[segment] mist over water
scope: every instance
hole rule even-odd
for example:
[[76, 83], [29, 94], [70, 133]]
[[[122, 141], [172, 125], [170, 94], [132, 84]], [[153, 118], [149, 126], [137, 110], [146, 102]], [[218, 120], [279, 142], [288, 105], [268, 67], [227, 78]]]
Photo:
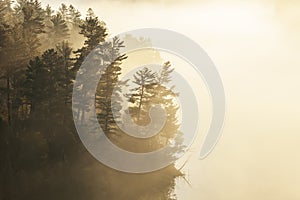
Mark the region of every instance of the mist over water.
[[[227, 111], [223, 135], [212, 154], [203, 160], [199, 160], [199, 152], [211, 120], [211, 104], [209, 94], [203, 80], [199, 80], [194, 77], [192, 71], [184, 72], [186, 64], [174, 56], [162, 53], [157, 59], [161, 64], [165, 61], [170, 61], [174, 67], [180, 68], [177, 72], [184, 73], [192, 80], [199, 98], [201, 124], [198, 136], [187, 154], [175, 164], [177, 169], [182, 167], [183, 176], [173, 167], [168, 168], [166, 173], [157, 172], [153, 174], [134, 175], [118, 172], [101, 165], [83, 148], [79, 150], [83, 154], [78, 158], [68, 158], [66, 163], [76, 160], [76, 165], [65, 166], [65, 161], [60, 161], [41, 170], [32, 170], [27, 174], [21, 170], [17, 174], [20, 186], [26, 185], [32, 179], [33, 187], [22, 187], [14, 197], [15, 190], [9, 191], [15, 199], [40, 199], [47, 193], [46, 199], [60, 198], [96, 199], [100, 196], [110, 199], [134, 199], [137, 195], [148, 194], [143, 199], [166, 199], [175, 194], [178, 200], [201, 200], [279, 199], [300, 199], [298, 189], [300, 177], [299, 168], [300, 126], [298, 122], [300, 110], [298, 104], [300, 97], [298, 90], [300, 84], [299, 77], [300, 29], [298, 25], [300, 4], [294, 1], [225, 1], [162, 1], [91, 1], [63, 1], [67, 5], [72, 4], [84, 14], [91, 6], [97, 16], [107, 24], [109, 37], [131, 29], [153, 27], [170, 29], [186, 35], [201, 45], [216, 64], [224, 85], [227, 101]], [[47, 124], [39, 123], [37, 132], [27, 134], [27, 139], [17, 141], [26, 145], [24, 149], [20, 148], [12, 156], [36, 146], [44, 152], [48, 152], [47, 140], [41, 136]], [[29, 152], [12, 168], [26, 168], [35, 162], [38, 156], [44, 162], [45, 154], [33, 154]], [[83, 46], [83, 38], [72, 30], [70, 42], [74, 51]], [[44, 6], [49, 4], [56, 10], [62, 2], [56, 0], [51, 2], [42, 0]], [[53, 151], [51, 156], [64, 160], [65, 150]], [[35, 187], [40, 191], [33, 196], [18, 196], [17, 194], [26, 194]], [[50, 127], [58, 133], [65, 132], [64, 125]], [[130, 65], [136, 63], [124, 60], [125, 72]], [[2, 188], [14, 187], [12, 181]], [[157, 188], [152, 186], [157, 180], [161, 181]], [[118, 189], [110, 189], [111, 182]], [[73, 146], [69, 144], [55, 144], [51, 145]], [[136, 150], [145, 150], [142, 144]], [[39, 184], [41, 180], [45, 180], [45, 185]], [[102, 179], [104, 170], [106, 180]], [[41, 169], [40, 165], [36, 164], [36, 168]], [[64, 188], [59, 193], [57, 188]], [[144, 180], [148, 180], [146, 188]], [[71, 128], [68, 132], [75, 131]], [[15, 135], [23, 135], [19, 132]]]

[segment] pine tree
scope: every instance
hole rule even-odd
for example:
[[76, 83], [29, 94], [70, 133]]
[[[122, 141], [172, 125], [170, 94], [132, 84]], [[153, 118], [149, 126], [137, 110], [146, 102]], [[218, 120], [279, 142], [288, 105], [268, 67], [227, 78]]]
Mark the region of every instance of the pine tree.
[[44, 30], [45, 26], [44, 21], [45, 16], [45, 12], [41, 6], [41, 3], [36, 0], [18, 0], [18, 3], [16, 7], [15, 6], [15, 11], [18, 16], [23, 16], [19, 20], [19, 21], [22, 26], [22, 35], [24, 42], [26, 45], [24, 49], [22, 50], [27, 54], [28, 60], [28, 61], [33, 58], [37, 55], [39, 55], [40, 51], [41, 43], [39, 38], [41, 34], [45, 32]]
[[168, 86], [170, 83], [172, 78], [171, 75], [174, 70], [171, 66], [170, 62], [165, 62], [160, 71], [154, 72], [146, 67], [136, 72], [133, 76], [133, 83], [137, 86], [131, 89], [131, 93], [126, 95], [130, 103], [129, 112], [135, 122], [140, 125], [146, 125], [150, 123], [149, 112], [151, 107], [156, 104], [160, 105], [165, 109], [166, 113], [166, 122], [162, 130], [157, 134], [153, 137], [145, 141], [139, 141], [138, 146], [137, 144], [135, 150], [143, 152], [156, 150], [165, 146], [172, 142], [174, 143], [172, 151], [169, 156], [173, 156], [177, 153], [181, 152], [183, 148], [181, 133], [179, 132], [178, 113], [178, 106], [174, 100], [179, 94], [173, 92], [175, 86]]
[[[168, 86], [172, 80], [172, 76], [171, 76], [174, 70], [174, 68], [172, 68], [171, 64], [169, 61], [165, 63], [160, 71], [157, 76], [157, 86], [156, 84], [154, 99], [153, 97], [152, 102], [158, 104], [162, 104], [167, 113], [167, 120], [165, 124], [165, 126], [161, 132], [160, 137], [160, 141], [163, 145], [167, 145], [168, 142], [173, 139], [177, 137], [181, 133], [179, 133], [179, 126], [177, 113], [179, 108], [176, 104], [174, 100], [179, 94], [174, 92], [175, 86]], [[181, 147], [182, 148], [181, 144], [177, 143], [176, 150], [180, 151]], [[181, 142], [179, 141], [174, 141], [177, 142]]]
[[78, 50], [77, 51], [78, 54], [84, 54], [85, 58], [86, 57], [88, 53], [96, 47], [99, 43], [104, 41], [107, 35], [107, 30], [105, 26], [105, 23], [99, 20], [98, 17], [94, 16], [95, 15], [88, 14], [88, 15], [82, 25], [80, 25], [80, 30], [81, 28], [80, 34], [84, 36], [86, 39], [84, 43], [84, 47]]
[[62, 19], [62, 20], [66, 21], [68, 17], [68, 8], [63, 2], [59, 8], [59, 14], [61, 15]]
[[59, 114], [64, 105], [64, 96], [62, 96], [60, 90], [61, 92], [64, 82], [64, 61], [63, 57], [59, 55], [57, 51], [54, 50], [56, 49], [49, 49], [43, 53], [42, 58], [43, 63], [46, 67], [47, 68], [48, 76], [47, 80], [45, 81], [47, 84], [45, 96], [48, 98], [47, 102], [48, 106], [48, 113], [52, 115], [53, 115], [54, 113]]
[[33, 113], [37, 110], [40, 113], [47, 112], [44, 110], [46, 106], [44, 105], [47, 99], [46, 93], [47, 85], [48, 73], [47, 68], [41, 59], [41, 58], [37, 57], [33, 60], [30, 60], [29, 64], [26, 71], [26, 79], [24, 85], [25, 85], [24, 89], [24, 93], [29, 105], [30, 105], [30, 112]]
[[12, 9], [10, 7], [10, 1], [6, 1], [2, 6], [2, 10], [1, 14], [3, 18], [1, 18], [0, 27], [1, 36], [0, 41], [1, 39], [0, 48], [0, 61], [1, 59], [0, 68], [1, 78], [3, 82], [0, 87], [1, 87], [6, 100], [6, 116], [9, 126], [12, 122], [12, 109], [13, 93], [12, 82], [14, 74], [18, 72], [21, 68], [22, 64], [26, 63], [28, 57], [24, 53], [24, 49], [26, 45], [23, 39], [22, 31], [23, 29], [22, 25], [14, 20], [16, 16]]
[[94, 12], [90, 7], [87, 12], [87, 17], [90, 18], [96, 18], [96, 16]]
[[51, 6], [49, 4], [46, 6], [45, 13], [45, 21], [50, 20], [53, 14], [54, 14], [54, 10], [52, 10]]
[[47, 32], [48, 38], [47, 36], [48, 43], [47, 41], [47, 46], [53, 48], [59, 43], [69, 38], [69, 30], [66, 22], [62, 17], [62, 15], [58, 13], [58, 14], [51, 17], [50, 22], [51, 20], [51, 25], [47, 27]]
[[[100, 42], [104, 42], [107, 35], [107, 30], [104, 23], [99, 20], [98, 17], [96, 17], [89, 15], [85, 20], [81, 26], [80, 24], [80, 34], [84, 36], [86, 38], [84, 42], [84, 46], [76, 51], [74, 52], [77, 56], [76, 61], [74, 64], [74, 68], [73, 69], [74, 71], [78, 71], [78, 70], [85, 59], [88, 55], [96, 46], [100, 44]], [[87, 105], [82, 105], [82, 102], [78, 102], [77, 109], [78, 109], [77, 114], [79, 120], [79, 115], [83, 121], [84, 117], [86, 108], [87, 110]]]
[[146, 67], [144, 67], [144, 68], [136, 72], [133, 76], [134, 80], [133, 79], [133, 83], [137, 85], [135, 88], [131, 89], [133, 93], [129, 95], [129, 99], [131, 103], [133, 103], [129, 111], [138, 124], [143, 124], [147, 123], [147, 111], [145, 106], [148, 105], [150, 100], [153, 95], [151, 91], [153, 87], [156, 83], [156, 73]]
[[56, 46], [59, 56], [61, 56], [63, 60], [63, 70], [62, 89], [61, 94], [64, 98], [64, 102], [66, 106], [71, 104], [71, 100], [73, 85], [73, 79], [74, 75], [72, 70], [73, 66], [73, 61], [71, 57], [72, 51], [72, 49], [67, 41], [62, 41], [64, 42], [60, 43]]
[[77, 10], [75, 9], [73, 5], [70, 5], [68, 9], [68, 21], [72, 23], [73, 27], [74, 28], [76, 29], [78, 27], [82, 24], [82, 21], [80, 17], [81, 17], [81, 13]]
[[30, 61], [26, 71], [25, 90], [25, 94], [30, 104], [31, 109], [31, 113], [38, 111], [38, 114], [44, 117], [57, 114], [61, 111], [61, 109], [64, 105], [65, 97], [60, 94], [63, 88], [65, 80], [64, 73], [64, 61], [63, 57], [58, 54], [54, 49], [50, 49], [45, 51], [41, 57], [37, 57], [33, 60]]
[[[109, 63], [108, 67], [104, 71], [98, 85], [96, 95], [96, 107], [98, 116], [98, 120], [101, 126], [106, 134], [111, 134], [116, 133], [117, 129], [116, 125], [116, 121], [120, 119], [120, 112], [122, 108], [121, 101], [120, 89], [119, 81], [119, 77], [121, 73], [121, 65], [123, 60], [126, 59], [126, 56], [119, 53], [120, 48], [124, 47], [122, 42], [118, 38], [114, 38], [112, 42], [109, 42], [102, 44], [102, 49], [105, 53], [103, 57], [104, 62]], [[113, 93], [114, 89], [117, 92]], [[115, 113], [115, 115], [112, 114]]]

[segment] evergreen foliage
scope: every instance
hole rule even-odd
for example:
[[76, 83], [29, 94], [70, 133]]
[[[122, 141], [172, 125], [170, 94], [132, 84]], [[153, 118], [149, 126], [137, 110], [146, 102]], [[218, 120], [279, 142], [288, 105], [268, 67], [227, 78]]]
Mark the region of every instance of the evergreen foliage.
[[[78, 137], [73, 121], [71, 99], [75, 76], [83, 62], [91, 51], [100, 45], [104, 51], [101, 55], [102, 62], [98, 70], [102, 73], [102, 77], [98, 84], [97, 92], [95, 98], [99, 124], [112, 141], [126, 148], [133, 148], [133, 151], [142, 151], [160, 148], [168, 143], [177, 134], [179, 126], [177, 119], [178, 108], [173, 99], [178, 95], [171, 92], [165, 85], [170, 83], [173, 70], [169, 62], [165, 63], [161, 71], [154, 72], [147, 68], [138, 71], [133, 78], [135, 86], [127, 96], [130, 102], [129, 111], [138, 124], [147, 124], [148, 111], [152, 103], [160, 103], [164, 106], [168, 114], [166, 126], [160, 135], [151, 140], [143, 147], [144, 143], [137, 144], [121, 132], [116, 122], [122, 119], [123, 100], [122, 87], [130, 81], [120, 82], [123, 62], [127, 57], [119, 52], [125, 46], [120, 38], [115, 38], [110, 42], [106, 41], [108, 33], [105, 23], [98, 18], [90, 8], [85, 19], [81, 19], [81, 13], [72, 5], [62, 4], [57, 13], [49, 5], [43, 8], [38, 0], [17, 0], [13, 5], [11, 0], [0, 0], [0, 176], [0, 199], [125, 199], [173, 199], [172, 192], [174, 188], [175, 178], [182, 175], [173, 165], [151, 174], [131, 175], [113, 170], [94, 160], [85, 149]], [[78, 116], [84, 119], [87, 105], [77, 104]], [[79, 48], [74, 44], [81, 36], [83, 45]], [[179, 141], [175, 151], [179, 152], [182, 147]], [[111, 98], [117, 100], [112, 103]]]

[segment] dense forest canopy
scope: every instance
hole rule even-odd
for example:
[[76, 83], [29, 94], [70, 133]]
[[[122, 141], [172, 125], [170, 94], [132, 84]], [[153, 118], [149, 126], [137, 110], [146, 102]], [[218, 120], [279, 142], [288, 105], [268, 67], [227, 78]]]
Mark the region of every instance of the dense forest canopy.
[[[146, 174], [128, 174], [116, 171], [103, 165], [90, 156], [82, 144], [75, 130], [72, 113], [72, 92], [76, 74], [84, 60], [92, 50], [100, 44], [104, 46], [108, 53], [108, 57], [115, 55], [113, 60], [109, 60], [110, 64], [103, 72], [103, 76], [99, 82], [95, 99], [98, 121], [107, 136], [117, 145], [130, 151], [139, 152], [145, 152], [158, 149], [165, 145], [178, 133], [179, 125], [177, 118], [177, 106], [172, 99], [177, 95], [169, 91], [164, 85], [171, 81], [173, 69], [170, 62], [165, 62], [159, 71], [153, 71], [146, 67], [136, 72], [134, 76], [124, 84], [131, 82], [135, 87], [125, 97], [130, 106], [127, 110], [137, 124], [147, 124], [149, 119], [147, 114], [152, 103], [159, 103], [163, 105], [168, 114], [166, 125], [160, 134], [146, 141], [131, 138], [121, 131], [116, 124], [116, 120], [122, 120], [122, 102], [121, 91], [118, 98], [120, 102], [111, 103], [111, 96], [120, 79], [122, 68], [122, 62], [128, 57], [118, 52], [125, 45], [120, 38], [114, 38], [112, 42], [106, 42], [108, 32], [106, 24], [97, 17], [93, 11], [89, 9], [85, 18], [73, 5], [62, 4], [56, 12], [49, 5], [43, 8], [38, 0], [18, 0], [14, 3], [9, 0], [0, 0], [0, 179], [0, 199], [109, 199], [114, 200], [125, 199], [174, 199], [173, 191], [176, 177], [184, 175], [172, 165], [159, 171]], [[78, 119], [84, 119], [87, 105], [80, 102], [75, 106]], [[183, 147], [180, 141], [174, 148], [175, 152], [181, 151]], [[113, 117], [112, 110], [120, 114]]]

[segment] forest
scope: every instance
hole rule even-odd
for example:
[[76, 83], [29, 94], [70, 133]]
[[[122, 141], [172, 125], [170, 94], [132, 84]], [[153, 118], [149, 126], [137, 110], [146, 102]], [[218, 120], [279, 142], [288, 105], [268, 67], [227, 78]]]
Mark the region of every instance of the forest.
[[[109, 34], [106, 24], [97, 17], [91, 8], [84, 17], [74, 6], [62, 4], [56, 12], [49, 5], [44, 8], [38, 0], [18, 0], [14, 3], [10, 0], [0, 0], [0, 178], [0, 200], [29, 199], [82, 199], [131, 200], [170, 200], [175, 199], [174, 190], [176, 178], [184, 177], [183, 173], [173, 164], [158, 171], [142, 174], [130, 174], [114, 170], [102, 164], [92, 157], [82, 144], [75, 129], [72, 112], [72, 92], [76, 75], [80, 67], [90, 52], [100, 44], [105, 46], [108, 53], [104, 59], [110, 62], [109, 66], [103, 71], [102, 77], [98, 84], [95, 100], [97, 111], [98, 122], [109, 139], [115, 144], [129, 151], [140, 152], [146, 152], [161, 148], [173, 139], [178, 132], [180, 126], [177, 117], [178, 106], [172, 100], [177, 94], [171, 92], [163, 85], [171, 82], [173, 69], [170, 62], [163, 62], [160, 70], [156, 71], [146, 67], [138, 70], [131, 79], [124, 82], [125, 86], [129, 81], [133, 86], [129, 93], [119, 97], [120, 102], [111, 103], [111, 97], [122, 73], [122, 62], [128, 57], [118, 52], [125, 45], [121, 38], [114, 38], [111, 43], [106, 41]], [[149, 122], [148, 111], [152, 103], [159, 103], [164, 105], [168, 115], [166, 123], [161, 133], [148, 140], [142, 140], [130, 137], [121, 131], [116, 124], [116, 120], [122, 120], [122, 106], [121, 99], [126, 99], [129, 104], [127, 111], [138, 125], [144, 125]], [[84, 119], [87, 106], [79, 103], [75, 106], [77, 114], [77, 119]], [[178, 141], [174, 148], [175, 152], [182, 151], [183, 145]], [[120, 114], [113, 117], [113, 111]], [[111, 59], [113, 53], [115, 59]]]

